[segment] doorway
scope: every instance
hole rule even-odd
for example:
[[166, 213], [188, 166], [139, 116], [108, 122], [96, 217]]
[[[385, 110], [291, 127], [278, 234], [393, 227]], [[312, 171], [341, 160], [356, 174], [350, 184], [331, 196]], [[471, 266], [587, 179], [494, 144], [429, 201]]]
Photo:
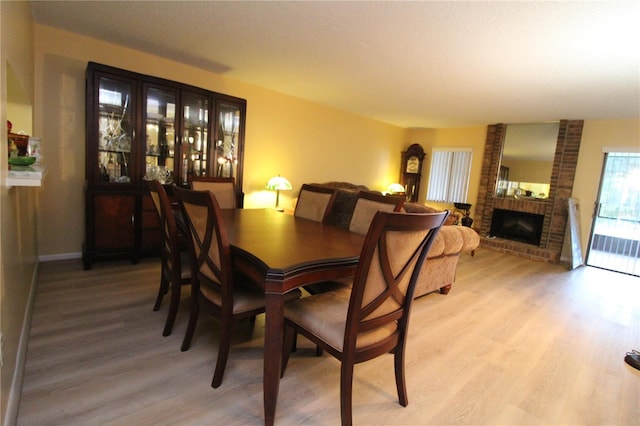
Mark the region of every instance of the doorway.
[[640, 276], [640, 153], [607, 152], [605, 156], [598, 197], [596, 203], [586, 263], [587, 265], [632, 275]]

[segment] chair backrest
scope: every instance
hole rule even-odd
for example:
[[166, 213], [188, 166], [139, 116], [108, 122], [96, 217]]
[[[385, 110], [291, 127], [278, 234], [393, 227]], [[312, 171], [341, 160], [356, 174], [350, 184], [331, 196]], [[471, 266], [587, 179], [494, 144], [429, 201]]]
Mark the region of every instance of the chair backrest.
[[238, 208], [242, 207], [236, 193], [235, 182], [234, 178], [206, 177], [208, 176], [195, 176], [190, 178], [190, 185], [192, 190], [207, 190], [212, 192], [215, 196], [221, 208], [226, 209]]
[[336, 194], [336, 189], [308, 184], [303, 184], [300, 190], [294, 213], [296, 217], [308, 219], [318, 222], [324, 222], [335, 200]]
[[396, 212], [400, 211], [405, 200], [402, 196], [387, 196], [372, 192], [361, 191], [358, 195], [349, 226], [349, 231], [365, 235], [368, 231], [374, 217], [378, 211], [391, 212]]
[[404, 339], [409, 317], [410, 308], [417, 280], [429, 249], [438, 231], [448, 215], [447, 211], [440, 213], [409, 214], [377, 212], [367, 233], [354, 279], [348, 310], [343, 351], [355, 353], [355, 363], [365, 360], [390, 350]]
[[168, 267], [176, 270], [179, 274], [181, 270], [180, 259], [180, 250], [177, 225], [172, 206], [165, 189], [161, 183], [157, 180], [153, 180], [149, 182], [150, 188], [150, 195], [153, 201], [159, 217], [159, 221], [161, 232], [161, 256]]
[[220, 207], [214, 195], [208, 191], [200, 191], [181, 188], [174, 185], [173, 189], [182, 209], [189, 234], [188, 238], [192, 263], [192, 277], [194, 286], [204, 292], [216, 292], [219, 296], [209, 294], [207, 298], [224, 309], [232, 309], [233, 295], [233, 277], [232, 273], [230, 247]]

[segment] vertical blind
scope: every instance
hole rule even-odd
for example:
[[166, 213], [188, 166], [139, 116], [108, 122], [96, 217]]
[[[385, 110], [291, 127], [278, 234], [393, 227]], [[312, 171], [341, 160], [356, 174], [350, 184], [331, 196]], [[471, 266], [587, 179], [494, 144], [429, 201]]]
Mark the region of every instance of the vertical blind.
[[427, 196], [427, 200], [436, 202], [455, 203], [453, 202], [467, 203], [472, 156], [472, 149], [434, 149], [432, 152], [431, 163]]

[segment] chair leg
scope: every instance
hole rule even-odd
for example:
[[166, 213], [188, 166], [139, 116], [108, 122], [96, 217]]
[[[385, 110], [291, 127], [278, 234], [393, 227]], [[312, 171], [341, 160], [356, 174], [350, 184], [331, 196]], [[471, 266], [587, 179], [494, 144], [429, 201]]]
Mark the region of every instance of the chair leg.
[[291, 327], [285, 326], [284, 332], [283, 345], [282, 357], [281, 364], [281, 379], [283, 376], [291, 353], [293, 352], [296, 345], [297, 335], [296, 331]]
[[219, 387], [222, 381], [228, 357], [231, 343], [232, 327], [233, 325], [231, 320], [221, 320], [221, 330], [218, 354], [216, 364], [215, 370], [211, 386], [215, 388]]
[[192, 293], [190, 311], [189, 320], [181, 348], [181, 351], [186, 351], [189, 349], [194, 332], [198, 321], [199, 311], [199, 303], [197, 297], [195, 293], [200, 291], [192, 286]]
[[163, 332], [163, 336], [168, 336], [171, 334], [172, 330], [180, 303], [181, 291], [181, 285], [178, 281], [178, 283], [171, 283], [171, 289], [170, 302], [169, 309]]
[[340, 390], [341, 420], [342, 426], [352, 426], [352, 389], [354, 365], [344, 361], [343, 358], [341, 367]]
[[395, 372], [396, 384], [400, 406], [401, 405], [405, 408], [408, 404], [408, 397], [407, 393], [406, 386], [404, 363], [404, 345], [399, 345], [396, 349], [394, 355], [394, 364]]
[[156, 300], [153, 309], [153, 311], [157, 311], [160, 309], [164, 294], [166, 294], [168, 290], [168, 280], [165, 279], [165, 275], [163, 270], [161, 273], [161, 277], [160, 284]]

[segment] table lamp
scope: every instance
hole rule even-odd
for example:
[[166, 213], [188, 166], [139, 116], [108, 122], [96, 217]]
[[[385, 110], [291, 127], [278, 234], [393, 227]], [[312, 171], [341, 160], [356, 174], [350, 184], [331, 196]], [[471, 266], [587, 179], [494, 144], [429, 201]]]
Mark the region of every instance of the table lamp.
[[404, 186], [399, 183], [393, 183], [388, 186], [387, 191], [390, 194], [404, 194], [405, 190]]
[[271, 178], [267, 183], [265, 187], [269, 190], [276, 190], [276, 200], [275, 209], [280, 211], [284, 210], [279, 208], [279, 192], [282, 190], [291, 190], [292, 188], [291, 183], [287, 179], [282, 177], [280, 175]]

